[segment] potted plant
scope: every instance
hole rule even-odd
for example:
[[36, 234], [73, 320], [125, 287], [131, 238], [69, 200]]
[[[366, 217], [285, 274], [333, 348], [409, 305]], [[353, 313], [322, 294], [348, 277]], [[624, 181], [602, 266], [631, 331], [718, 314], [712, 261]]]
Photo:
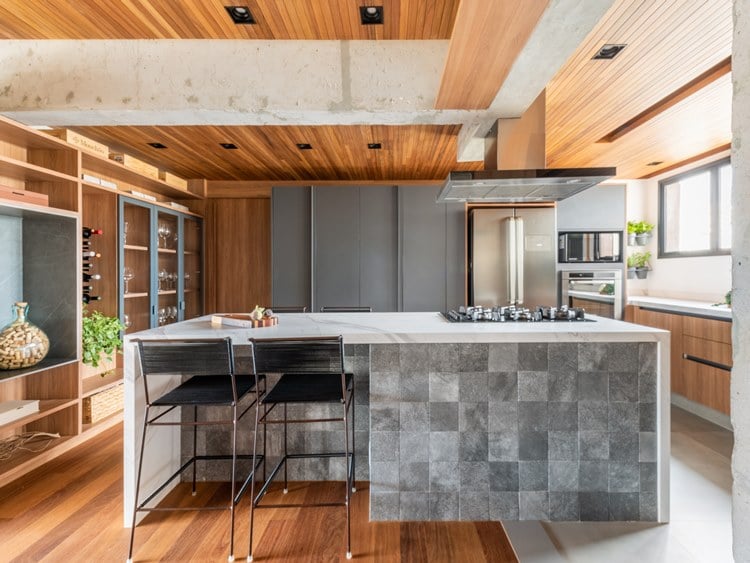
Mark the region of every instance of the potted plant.
[[635, 252], [628, 257], [627, 261], [628, 271], [627, 275], [628, 279], [638, 278], [639, 279], [645, 279], [649, 270], [650, 270], [649, 261], [651, 257], [651, 253], [647, 251], [643, 252], [639, 251], [640, 252]]
[[115, 368], [114, 355], [122, 345], [121, 332], [125, 327], [118, 318], [104, 315], [98, 311], [89, 312], [84, 308], [82, 324], [82, 377], [100, 374], [104, 376]]
[[644, 246], [650, 240], [654, 225], [645, 221], [628, 221], [627, 225], [628, 239], [628, 245], [633, 246]]

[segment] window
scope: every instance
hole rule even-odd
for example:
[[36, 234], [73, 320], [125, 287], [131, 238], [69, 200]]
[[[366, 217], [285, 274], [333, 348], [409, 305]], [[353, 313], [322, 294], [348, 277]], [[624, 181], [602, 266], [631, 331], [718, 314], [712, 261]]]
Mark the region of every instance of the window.
[[731, 196], [732, 172], [729, 158], [718, 162], [659, 182], [660, 227], [659, 234], [659, 258], [729, 254], [731, 250]]

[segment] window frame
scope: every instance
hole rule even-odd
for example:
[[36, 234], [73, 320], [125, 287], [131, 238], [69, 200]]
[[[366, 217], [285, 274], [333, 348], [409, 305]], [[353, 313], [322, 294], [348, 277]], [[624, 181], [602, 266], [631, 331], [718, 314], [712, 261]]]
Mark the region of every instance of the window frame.
[[[719, 169], [727, 164], [732, 164], [729, 156], [719, 160], [658, 181], [658, 204], [659, 222], [657, 255], [658, 259], [667, 258], [678, 258], [731, 255], [731, 249], [719, 249], [720, 232], [719, 227], [719, 207], [720, 203], [719, 176]], [[666, 185], [681, 181], [683, 179], [706, 171], [710, 172], [710, 199], [711, 213], [710, 248], [706, 250], [665, 252], [665, 236], [666, 214], [664, 193]]]

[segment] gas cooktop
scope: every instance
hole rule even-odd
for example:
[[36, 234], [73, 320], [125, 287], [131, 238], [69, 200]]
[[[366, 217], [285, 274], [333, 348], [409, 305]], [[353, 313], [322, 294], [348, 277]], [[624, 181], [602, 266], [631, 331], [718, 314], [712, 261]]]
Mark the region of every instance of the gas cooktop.
[[450, 322], [585, 322], [596, 322], [592, 319], [586, 317], [584, 308], [563, 306], [559, 307], [538, 307], [533, 310], [513, 305], [506, 306], [484, 307], [460, 306], [458, 310], [451, 310], [441, 314]]

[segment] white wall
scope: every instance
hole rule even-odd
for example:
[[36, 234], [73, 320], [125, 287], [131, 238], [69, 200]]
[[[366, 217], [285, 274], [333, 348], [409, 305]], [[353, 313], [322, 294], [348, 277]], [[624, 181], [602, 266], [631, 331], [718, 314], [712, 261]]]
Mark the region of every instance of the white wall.
[[[644, 220], [656, 225], [651, 241], [643, 249], [652, 252], [651, 264], [652, 268], [646, 280], [627, 280], [627, 295], [645, 295], [697, 300], [711, 302], [721, 302], [731, 287], [731, 256], [658, 259], [658, 181], [706, 163], [719, 160], [726, 157], [728, 153], [722, 153], [704, 161], [694, 163], [682, 169], [672, 171], [662, 176], [647, 180], [628, 181], [626, 192], [627, 220]], [[637, 248], [629, 248], [627, 254], [632, 253]]]

